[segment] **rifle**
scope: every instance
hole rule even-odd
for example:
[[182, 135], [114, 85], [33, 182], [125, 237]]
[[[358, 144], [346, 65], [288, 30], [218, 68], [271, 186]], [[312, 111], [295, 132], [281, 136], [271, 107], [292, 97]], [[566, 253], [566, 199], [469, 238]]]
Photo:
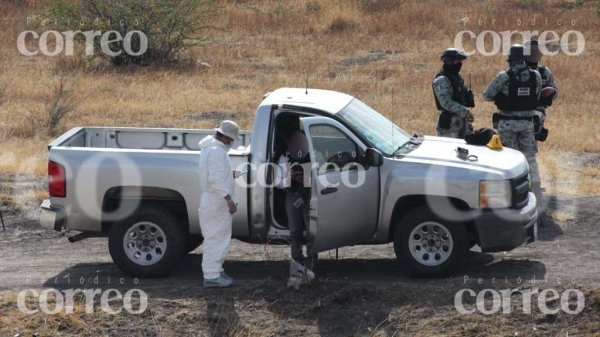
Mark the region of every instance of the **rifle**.
[[469, 74], [468, 89], [465, 100], [466, 106], [471, 108], [475, 107], [474, 98], [474, 96], [472, 90], [472, 83], [471, 74]]
[[[468, 89], [465, 99], [466, 106], [471, 108], [475, 107], [474, 98], [474, 96], [472, 90], [472, 82], [471, 73], [469, 73]], [[473, 126], [471, 122], [469, 122], [468, 125], [470, 132], [473, 132]]]

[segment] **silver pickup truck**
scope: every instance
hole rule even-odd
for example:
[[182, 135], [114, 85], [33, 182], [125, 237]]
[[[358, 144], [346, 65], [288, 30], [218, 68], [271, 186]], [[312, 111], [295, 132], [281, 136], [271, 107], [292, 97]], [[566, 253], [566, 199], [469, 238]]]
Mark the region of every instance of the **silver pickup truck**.
[[[253, 132], [244, 132], [229, 154], [236, 181], [238, 208], [233, 220], [233, 238], [252, 243], [286, 243], [289, 236], [284, 201], [284, 190], [273, 187], [277, 156], [284, 152], [287, 135], [302, 129], [308, 138], [311, 160], [309, 222], [304, 236], [312, 254], [345, 246], [394, 243], [396, 257], [415, 273], [428, 276], [448, 275], [464, 263], [470, 248], [478, 244], [483, 252], [506, 251], [535, 240], [537, 235], [537, 216], [535, 195], [530, 192], [528, 164], [522, 153], [506, 148], [498, 152], [483, 146], [469, 146], [462, 140], [409, 134], [358, 99], [340, 92], [312, 89], [281, 88], [266, 95], [256, 110]], [[108, 237], [109, 250], [115, 264], [126, 273], [140, 277], [155, 277], [167, 274], [184, 254], [198, 247], [202, 241], [198, 212], [200, 196], [199, 183], [199, 141], [214, 130], [137, 128], [88, 127], [72, 129], [49, 144], [49, 198], [41, 204], [41, 223], [58, 230], [80, 231], [68, 240], [72, 242], [91, 237]], [[469, 151], [468, 158], [457, 156], [458, 147]]]

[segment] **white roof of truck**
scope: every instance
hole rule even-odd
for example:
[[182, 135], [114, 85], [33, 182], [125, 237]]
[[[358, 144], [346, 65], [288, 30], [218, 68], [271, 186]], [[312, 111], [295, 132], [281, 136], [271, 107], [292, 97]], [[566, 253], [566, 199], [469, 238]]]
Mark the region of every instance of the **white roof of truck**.
[[349, 104], [354, 97], [343, 93], [328, 90], [305, 88], [280, 88], [268, 94], [261, 104], [261, 106], [266, 105], [275, 105], [286, 104], [311, 108], [320, 110], [328, 113], [335, 114]]

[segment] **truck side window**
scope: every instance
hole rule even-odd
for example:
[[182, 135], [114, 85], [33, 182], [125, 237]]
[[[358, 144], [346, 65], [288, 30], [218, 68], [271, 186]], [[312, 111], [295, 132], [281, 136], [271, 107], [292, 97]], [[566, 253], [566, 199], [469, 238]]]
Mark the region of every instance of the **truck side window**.
[[[311, 153], [311, 159], [318, 164], [319, 172], [326, 172], [351, 168], [356, 168], [356, 165], [347, 165], [351, 163], [356, 163], [359, 157], [358, 146], [340, 130], [330, 125], [312, 125], [310, 128], [310, 135], [314, 150], [314, 153]], [[326, 164], [325, 168], [321, 167]]]

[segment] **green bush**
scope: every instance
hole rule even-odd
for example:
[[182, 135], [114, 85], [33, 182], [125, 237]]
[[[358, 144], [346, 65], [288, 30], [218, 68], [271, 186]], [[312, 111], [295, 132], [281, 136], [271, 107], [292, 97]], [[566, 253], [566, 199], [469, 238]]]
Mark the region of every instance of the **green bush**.
[[593, 4], [596, 8], [596, 13], [599, 17], [600, 15], [600, 0], [563, 0], [563, 1], [559, 3], [559, 8], [560, 7], [566, 10], [571, 10], [582, 6], [588, 3], [593, 3]]
[[[99, 30], [103, 32], [116, 31], [124, 36], [131, 31], [141, 31], [148, 37], [148, 48], [145, 54], [134, 56], [125, 53], [112, 57], [100, 52], [100, 37], [94, 38], [95, 56], [108, 57], [114, 65], [128, 64], [139, 64], [143, 65], [172, 63], [179, 60], [183, 51], [190, 47], [199, 45], [206, 40], [203, 32], [212, 27], [213, 21], [220, 12], [218, 6], [211, 0], [79, 0], [75, 1], [55, 0], [41, 15], [62, 30], [78, 30], [82, 31]], [[131, 47], [132, 51], [138, 51], [140, 46], [140, 40], [138, 35], [134, 33]], [[123, 50], [122, 41], [111, 43], [111, 50]], [[77, 34], [78, 39], [85, 40], [82, 34]]]

